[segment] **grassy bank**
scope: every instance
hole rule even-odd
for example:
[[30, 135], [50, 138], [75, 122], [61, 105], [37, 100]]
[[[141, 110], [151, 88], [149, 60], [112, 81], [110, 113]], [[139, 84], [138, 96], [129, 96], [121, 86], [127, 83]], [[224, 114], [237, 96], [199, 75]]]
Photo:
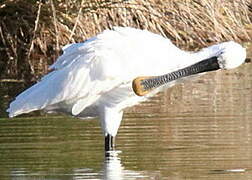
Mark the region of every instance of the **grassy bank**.
[[[131, 26], [149, 30], [163, 35], [169, 38], [177, 45], [185, 49], [194, 49], [209, 45], [218, 42], [228, 40], [234, 40], [240, 42], [250, 42], [252, 35], [252, 5], [251, 0], [166, 0], [162, 1], [156, 0], [72, 0], [50, 0], [46, 1], [26, 0], [2, 0], [0, 6], [0, 89], [4, 89], [1, 93], [0, 101], [5, 101], [10, 98], [22, 89], [39, 79], [43, 74], [47, 73], [47, 68], [58, 56], [63, 45], [70, 43], [83, 41], [105, 29], [115, 26]], [[11, 91], [7, 87], [15, 86], [17, 90]]]

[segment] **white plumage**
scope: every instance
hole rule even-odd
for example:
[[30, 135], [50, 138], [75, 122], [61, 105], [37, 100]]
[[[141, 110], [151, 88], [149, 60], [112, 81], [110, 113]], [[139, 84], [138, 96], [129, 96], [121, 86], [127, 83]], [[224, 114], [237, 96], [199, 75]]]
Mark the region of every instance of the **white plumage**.
[[[175, 46], [167, 39], [159, 35], [143, 30], [131, 28], [116, 27], [112, 30], [106, 30], [100, 34], [82, 43], [70, 44], [63, 48], [64, 52], [50, 68], [55, 70], [46, 75], [36, 84], [17, 96], [8, 109], [9, 116], [13, 117], [23, 113], [28, 113], [35, 110], [44, 109], [48, 111], [61, 111], [69, 113], [75, 116], [85, 117], [90, 116], [99, 116], [101, 121], [102, 128], [105, 135], [109, 134], [115, 136], [119, 127], [125, 107], [132, 106], [142, 101], [158, 92], [161, 88], [155, 90], [147, 96], [140, 97], [134, 94], [131, 86], [133, 79], [139, 76], [149, 76], [160, 75], [174, 71], [191, 65], [204, 59], [217, 55], [221, 69], [228, 69], [236, 67], [245, 61], [246, 54], [245, 49], [235, 42], [227, 42], [209, 47], [197, 53], [186, 52], [179, 49]], [[169, 87], [173, 85], [178, 81], [165, 85]]]

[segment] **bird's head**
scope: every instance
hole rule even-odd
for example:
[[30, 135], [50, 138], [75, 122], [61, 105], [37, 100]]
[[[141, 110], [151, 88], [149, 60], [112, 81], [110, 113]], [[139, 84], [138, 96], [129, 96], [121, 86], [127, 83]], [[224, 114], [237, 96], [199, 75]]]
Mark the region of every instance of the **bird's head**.
[[217, 56], [218, 63], [220, 68], [223, 69], [231, 69], [235, 68], [239, 66], [243, 63], [245, 62], [246, 56], [246, 49], [244, 48], [239, 44], [232, 41], [230, 42], [228, 42], [224, 43], [224, 46], [222, 50], [221, 51], [219, 56]]

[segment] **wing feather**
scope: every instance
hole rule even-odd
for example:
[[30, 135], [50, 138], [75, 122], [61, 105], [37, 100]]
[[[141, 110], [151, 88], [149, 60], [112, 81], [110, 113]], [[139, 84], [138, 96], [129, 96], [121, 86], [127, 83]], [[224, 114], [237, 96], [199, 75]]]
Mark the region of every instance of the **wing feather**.
[[48, 106], [64, 101], [70, 100], [76, 98], [80, 95], [86, 92], [90, 83], [89, 73], [89, 69], [86, 64], [80, 67], [79, 62], [78, 64], [67, 67], [56, 71], [48, 75], [39, 82], [28, 89], [16, 97], [16, 99], [11, 103], [9, 108], [7, 111], [9, 112], [9, 116], [12, 117], [23, 113], [27, 113], [36, 110], [43, 109]]

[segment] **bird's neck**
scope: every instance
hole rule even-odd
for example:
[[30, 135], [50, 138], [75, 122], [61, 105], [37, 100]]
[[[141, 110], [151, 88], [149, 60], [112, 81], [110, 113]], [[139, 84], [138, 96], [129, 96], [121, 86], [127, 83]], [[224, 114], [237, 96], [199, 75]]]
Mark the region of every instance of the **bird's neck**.
[[222, 44], [213, 45], [206, 48], [204, 48], [201, 50], [197, 52], [191, 53], [190, 54], [190, 59], [194, 59], [191, 61], [195, 61], [195, 63], [196, 63], [205, 59], [208, 59], [215, 56], [218, 57], [221, 53], [225, 45], [225, 43], [220, 43]]
[[177, 59], [179, 62], [175, 68], [176, 69], [181, 69], [190, 66], [199, 62], [203, 60], [211, 58], [215, 56], [216, 57], [218, 57], [222, 51], [224, 47], [225, 44], [223, 43], [215, 45], [214, 45], [204, 48], [199, 51], [195, 52], [185, 51], [180, 51], [178, 54]]

